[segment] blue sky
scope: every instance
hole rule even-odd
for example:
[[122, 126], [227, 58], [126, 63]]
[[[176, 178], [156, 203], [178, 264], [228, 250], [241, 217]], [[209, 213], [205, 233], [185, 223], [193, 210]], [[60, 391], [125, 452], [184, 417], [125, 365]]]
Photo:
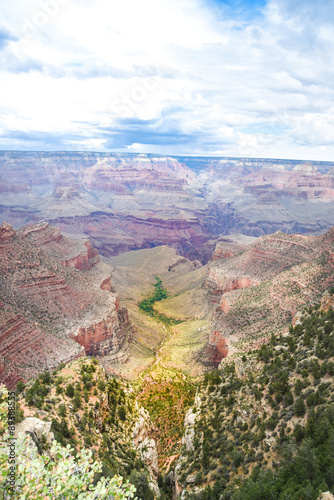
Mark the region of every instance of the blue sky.
[[169, 0], [37, 0], [14, 0], [1, 6], [0, 21], [0, 149], [147, 152], [167, 154], [269, 157], [324, 160], [334, 160], [334, 28], [334, 1], [311, 1], [273, 0], [267, 1]]

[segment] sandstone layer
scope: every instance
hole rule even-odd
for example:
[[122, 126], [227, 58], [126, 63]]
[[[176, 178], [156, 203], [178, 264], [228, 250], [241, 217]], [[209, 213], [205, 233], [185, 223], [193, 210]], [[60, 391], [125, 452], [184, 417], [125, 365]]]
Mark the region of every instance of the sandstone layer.
[[[253, 348], [268, 340], [272, 332], [285, 333], [291, 321], [295, 316], [298, 308], [314, 303], [334, 282], [333, 275], [334, 266], [332, 258], [332, 250], [334, 242], [334, 229], [330, 229], [326, 234], [319, 236], [288, 235], [281, 232], [261, 237], [252, 244], [242, 246], [235, 240], [235, 252], [231, 250], [231, 241], [222, 240], [218, 242], [213, 258], [208, 265], [208, 272], [204, 284], [207, 291], [207, 300], [211, 303], [212, 327], [207, 346], [203, 354], [204, 359], [216, 366], [228, 353]], [[322, 302], [322, 308], [326, 310], [333, 305], [333, 299], [329, 294], [325, 295]]]
[[[72, 236], [85, 237], [103, 255], [109, 257], [131, 250], [169, 244], [191, 260], [199, 259], [203, 263], [209, 262], [214, 248], [214, 242], [219, 236], [237, 232], [256, 237], [279, 230], [289, 233], [323, 233], [334, 224], [334, 185], [333, 164], [329, 162], [306, 162], [241, 158], [207, 158], [169, 157], [160, 155], [95, 153], [44, 153], [0, 152], [0, 221], [7, 221], [16, 228], [46, 220]], [[67, 265], [88, 265], [79, 256]]]
[[111, 292], [111, 287], [101, 287], [101, 283], [106, 282], [111, 271], [109, 266], [99, 264], [99, 254], [88, 241], [66, 239], [59, 230], [44, 222], [15, 231], [9, 224], [4, 223], [0, 228], [0, 380], [12, 389], [19, 380], [28, 380], [42, 371], [54, 369], [60, 362], [66, 362], [84, 355], [104, 356], [110, 354], [125, 360], [129, 340], [134, 331], [125, 308], [120, 305], [117, 294]]

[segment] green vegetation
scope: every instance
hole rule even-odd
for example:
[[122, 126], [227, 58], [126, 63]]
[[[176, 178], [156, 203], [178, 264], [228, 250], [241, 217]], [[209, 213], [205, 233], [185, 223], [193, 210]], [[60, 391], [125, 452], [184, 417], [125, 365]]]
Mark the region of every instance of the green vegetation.
[[129, 483], [123, 484], [122, 478], [116, 476], [109, 479], [102, 478], [95, 482], [95, 475], [100, 473], [102, 466], [100, 462], [92, 460], [92, 452], [83, 448], [76, 455], [69, 445], [65, 448], [54, 440], [50, 450], [38, 450], [28, 445], [29, 437], [19, 437], [15, 443], [16, 461], [17, 465], [14, 492], [7, 481], [8, 471], [8, 449], [6, 441], [9, 437], [7, 422], [7, 400], [8, 392], [5, 386], [0, 386], [0, 434], [1, 438], [0, 453], [0, 476], [1, 498], [9, 498], [23, 500], [37, 500], [51, 498], [71, 499], [75, 498], [79, 500], [107, 499], [111, 496], [116, 500], [125, 500], [134, 497], [135, 487]]
[[142, 376], [143, 383], [139, 383], [137, 401], [148, 411], [155, 430], [153, 436], [156, 442], [159, 459], [159, 468], [163, 471], [167, 458], [178, 453], [183, 431], [183, 427], [186, 410], [193, 404], [196, 387], [194, 383], [190, 382], [177, 364], [170, 362], [163, 349], [168, 349], [167, 344], [176, 333], [172, 326], [181, 323], [182, 321], [155, 311], [153, 307], [154, 303], [168, 297], [159, 277], [155, 277], [156, 281], [154, 294], [140, 302], [139, 307], [156, 320], [164, 328], [167, 335], [156, 351], [157, 361], [145, 371], [145, 380]]
[[137, 398], [138, 402], [149, 412], [151, 420], [156, 430], [153, 436], [156, 441], [159, 459], [159, 465], [162, 467], [167, 457], [178, 453], [179, 449], [179, 443], [182, 437], [184, 420], [186, 410], [193, 404], [196, 387], [192, 382], [177, 379], [173, 380], [170, 379], [165, 381], [161, 380], [158, 382], [145, 384]]
[[167, 293], [166, 289], [163, 288], [162, 281], [158, 276], [155, 277], [156, 283], [152, 285], [154, 286], [155, 289], [154, 294], [144, 299], [139, 303], [139, 307], [148, 314], [152, 316], [156, 313], [155, 312], [153, 308], [154, 303], [161, 300], [167, 298]]
[[[270, 342], [257, 350], [225, 361], [223, 370], [211, 372], [204, 377], [199, 394], [201, 405], [193, 408], [196, 415], [194, 430], [193, 450], [187, 451], [183, 448], [178, 474], [180, 483], [187, 491], [185, 498], [196, 500], [260, 500], [274, 499], [283, 500], [317, 499], [321, 491], [334, 491], [334, 383], [334, 311], [320, 312], [318, 307], [312, 307], [305, 312], [300, 324], [291, 328], [287, 336], [272, 337]], [[195, 485], [202, 490], [195, 493], [187, 483], [188, 475], [195, 475]]]
[[115, 476], [121, 476], [127, 479], [132, 475], [133, 484], [138, 485], [138, 500], [150, 499], [151, 491], [148, 472], [139, 452], [134, 449], [131, 435], [134, 426], [139, 417], [138, 408], [135, 401], [135, 393], [128, 384], [113, 377], [109, 377], [95, 359], [90, 360], [80, 359], [67, 366], [62, 372], [58, 370], [52, 374], [41, 374], [36, 380], [29, 383], [22, 397], [31, 410], [36, 409], [36, 416], [52, 422], [51, 430], [58, 444], [63, 448], [70, 447], [79, 451], [85, 448], [90, 448], [95, 461], [99, 460], [100, 466], [94, 469], [94, 485], [104, 478], [110, 480]]

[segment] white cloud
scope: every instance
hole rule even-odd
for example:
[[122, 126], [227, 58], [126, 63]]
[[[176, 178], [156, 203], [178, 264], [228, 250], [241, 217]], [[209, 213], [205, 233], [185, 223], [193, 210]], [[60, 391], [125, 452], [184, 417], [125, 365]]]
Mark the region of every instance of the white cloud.
[[[44, 0], [44, 11], [39, 1], [17, 0], [2, 6], [2, 25], [11, 35], [0, 51], [0, 125], [3, 137], [0, 147], [26, 147], [29, 134], [35, 149], [41, 136], [40, 148], [52, 149], [62, 144], [68, 149], [102, 149], [110, 144], [104, 130], [112, 130], [122, 148], [165, 153], [247, 155], [246, 156], [333, 159], [334, 148], [331, 144], [334, 110], [334, 69], [331, 64], [334, 50], [333, 21], [333, 1], [316, 3], [303, 0], [297, 3], [290, 0], [270, 0], [261, 15], [240, 19], [204, 0], [123, 0]], [[133, 130], [128, 134], [124, 120], [132, 120]], [[151, 125], [140, 129], [140, 123]]]

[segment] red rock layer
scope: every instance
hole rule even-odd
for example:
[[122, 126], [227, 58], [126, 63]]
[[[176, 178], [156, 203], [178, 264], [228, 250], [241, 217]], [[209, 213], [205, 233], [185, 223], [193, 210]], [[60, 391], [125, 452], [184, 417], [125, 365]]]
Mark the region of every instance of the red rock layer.
[[49, 316], [54, 314], [58, 316], [65, 315], [69, 318], [78, 316], [82, 312], [86, 310], [92, 299], [87, 292], [81, 290], [77, 290], [68, 285], [64, 278], [58, 276], [57, 274], [46, 271], [42, 272], [27, 273], [16, 278], [14, 284], [16, 290], [20, 300], [25, 302], [27, 306], [33, 307], [41, 312], [39, 313]]
[[111, 276], [108, 276], [108, 277], [104, 279], [100, 285], [100, 289], [103, 290], [115, 293], [115, 290], [112, 284], [111, 280]]
[[224, 313], [227, 313], [229, 311], [230, 307], [230, 305], [227, 299], [223, 296], [221, 299], [219, 307]]
[[46, 222], [34, 225], [30, 225], [23, 228], [19, 231], [19, 235], [24, 238], [28, 238], [40, 247], [45, 246], [50, 244], [54, 244], [58, 243], [63, 240], [63, 236], [58, 228], [53, 228]]
[[[24, 228], [16, 232], [7, 223], [0, 227], [2, 238], [0, 246], [0, 361], [0, 380], [13, 388], [19, 379], [26, 380], [47, 369], [52, 369], [62, 361], [66, 362], [79, 354], [92, 354], [104, 356], [110, 353], [117, 353], [131, 333], [131, 325], [127, 316], [127, 310], [120, 308], [117, 300], [110, 312], [112, 296], [99, 289], [93, 273], [86, 273], [86, 269], [91, 269], [98, 261], [98, 253], [88, 241], [84, 246], [82, 242], [67, 240], [58, 230], [44, 223]], [[76, 339], [84, 349], [71, 339], [63, 337], [70, 329], [79, 331]], [[92, 306], [103, 319], [96, 323], [92, 322], [91, 310]], [[68, 259], [66, 270], [63, 260], [70, 253], [72, 260]], [[83, 248], [82, 254], [74, 253]], [[87, 323], [87, 327], [79, 327]]]
[[[216, 353], [221, 351], [222, 342], [220, 336], [225, 339], [243, 340], [249, 348], [265, 341], [266, 335], [270, 336], [272, 331], [282, 331], [283, 327], [287, 329], [298, 308], [319, 298], [323, 292], [333, 284], [334, 262], [332, 252], [334, 241], [334, 228], [324, 235], [316, 237], [297, 235], [287, 235], [280, 232], [259, 238], [256, 242], [246, 246], [243, 252], [231, 253], [231, 257], [227, 257], [223, 250], [218, 253], [224, 257], [211, 261], [207, 278], [204, 284], [208, 291], [208, 300], [212, 303], [213, 321], [212, 331], [209, 337], [207, 353], [213, 365], [220, 356]], [[334, 299], [325, 293], [322, 303], [323, 310], [333, 307]], [[217, 345], [217, 351], [213, 349]]]
[[18, 231], [18, 235], [24, 238], [41, 248], [52, 256], [58, 258], [62, 259], [62, 262], [65, 267], [73, 267], [82, 271], [88, 270], [95, 266], [100, 260], [97, 248], [96, 250], [88, 240], [84, 243], [74, 241], [64, 237], [59, 228], [52, 227], [47, 223], [40, 223], [35, 225], [25, 227]]
[[221, 362], [223, 358], [225, 358], [228, 354], [229, 349], [228, 340], [224, 337], [222, 332], [214, 330], [211, 334], [209, 340], [207, 347], [206, 346], [205, 358], [209, 360], [210, 365], [218, 367]]
[[220, 276], [219, 274], [215, 274], [214, 270], [210, 268], [209, 274], [206, 280], [205, 286], [211, 291], [213, 295], [221, 295], [228, 292], [233, 290], [237, 290], [254, 286], [258, 285], [260, 283], [258, 281], [249, 277], [243, 276], [245, 277], [230, 278], [226, 276]]
[[54, 369], [61, 361], [69, 361], [83, 355], [74, 345], [69, 345], [65, 339], [55, 339], [46, 334], [42, 329], [35, 324], [29, 322], [20, 314], [1, 313], [0, 316], [0, 355], [2, 362], [2, 370], [0, 370], [0, 383], [5, 384], [9, 388], [15, 388], [18, 381], [22, 380], [26, 381], [33, 377], [35, 377], [42, 371]]
[[94, 356], [98, 355], [104, 357], [104, 356], [118, 352], [123, 346], [127, 338], [128, 329], [131, 324], [128, 317], [127, 308], [120, 308], [118, 299], [117, 298], [114, 311], [100, 321], [91, 325], [88, 327], [81, 327], [76, 335], [72, 335], [72, 338], [82, 346], [83, 346], [87, 355]]
[[100, 258], [98, 254], [98, 250], [93, 247], [90, 242], [85, 242], [84, 246], [87, 248], [87, 253], [82, 253], [68, 259], [62, 261], [65, 267], [73, 267], [82, 271], [88, 270], [95, 266], [100, 260]]

